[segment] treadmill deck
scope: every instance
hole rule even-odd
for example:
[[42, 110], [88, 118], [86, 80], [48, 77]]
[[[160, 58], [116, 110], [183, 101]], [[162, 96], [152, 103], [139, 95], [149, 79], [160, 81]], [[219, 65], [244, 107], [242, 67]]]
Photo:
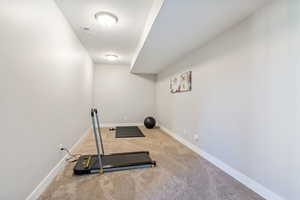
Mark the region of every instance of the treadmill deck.
[[[156, 162], [151, 159], [149, 153], [149, 152], [144, 151], [142, 152], [138, 152], [118, 153], [105, 155], [101, 155], [101, 158], [104, 172], [132, 169], [141, 168], [147, 168], [156, 166]], [[85, 174], [99, 173], [100, 170], [99, 165], [98, 159], [98, 155], [84, 155], [79, 158], [74, 168], [74, 174], [78, 175]]]

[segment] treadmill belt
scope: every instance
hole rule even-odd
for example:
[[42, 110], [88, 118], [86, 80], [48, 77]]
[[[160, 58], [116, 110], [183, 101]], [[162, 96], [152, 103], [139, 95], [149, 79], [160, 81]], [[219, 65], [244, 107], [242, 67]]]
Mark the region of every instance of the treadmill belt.
[[139, 137], [145, 137], [144, 135], [138, 127], [134, 126], [129, 126], [131, 127], [116, 127], [116, 136], [114, 137], [118, 138], [122, 138]]
[[102, 156], [103, 168], [116, 167], [122, 167], [127, 166], [127, 167], [135, 165], [140, 165], [151, 164], [152, 162], [148, 152], [133, 152], [131, 153], [122, 153], [118, 154], [104, 155]]
[[[103, 167], [104, 172], [109, 172], [114, 171], [134, 169], [143, 168], [155, 167], [156, 166], [156, 162], [151, 159], [149, 153], [150, 152], [143, 151], [141, 152], [116, 153], [105, 155], [101, 155], [101, 159]], [[88, 174], [99, 173], [100, 168], [99, 164], [98, 155], [83, 155], [82, 157], [81, 155], [73, 170], [74, 174], [79, 175]]]

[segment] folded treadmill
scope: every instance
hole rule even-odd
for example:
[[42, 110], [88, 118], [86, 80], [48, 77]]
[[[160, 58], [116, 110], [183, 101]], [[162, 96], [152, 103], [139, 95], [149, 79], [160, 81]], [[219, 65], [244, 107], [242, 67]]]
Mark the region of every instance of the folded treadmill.
[[[98, 173], [102, 174], [106, 172], [134, 169], [141, 168], [152, 168], [156, 166], [156, 162], [150, 158], [149, 152], [145, 151], [135, 152], [120, 153], [108, 154], [104, 155], [104, 149], [101, 134], [97, 109], [92, 109], [91, 114], [93, 127], [93, 131], [95, 139], [96, 144], [97, 154], [93, 155], [82, 155], [78, 160], [73, 170], [75, 175], [80, 175]], [[101, 153], [99, 152], [101, 147]]]

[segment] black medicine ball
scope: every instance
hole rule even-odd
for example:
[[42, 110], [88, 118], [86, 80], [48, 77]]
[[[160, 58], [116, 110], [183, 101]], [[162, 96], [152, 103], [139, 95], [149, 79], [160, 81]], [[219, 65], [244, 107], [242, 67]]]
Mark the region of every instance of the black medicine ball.
[[146, 128], [150, 129], [154, 128], [156, 124], [156, 120], [152, 117], [146, 117], [144, 121], [144, 124]]

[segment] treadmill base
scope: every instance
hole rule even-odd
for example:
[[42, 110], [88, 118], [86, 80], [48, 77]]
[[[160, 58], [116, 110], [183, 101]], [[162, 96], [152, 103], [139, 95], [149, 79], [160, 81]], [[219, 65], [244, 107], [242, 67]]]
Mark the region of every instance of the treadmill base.
[[[103, 167], [103, 172], [110, 172], [115, 171], [135, 169], [142, 168], [149, 168], [154, 167], [156, 166], [156, 162], [151, 159], [149, 153], [149, 152], [144, 151], [142, 152], [138, 152], [118, 153], [105, 155], [101, 155], [101, 159]], [[100, 169], [98, 159], [98, 155], [84, 155], [79, 158], [73, 170], [74, 174], [77, 175], [82, 175], [89, 174], [100, 173]]]

